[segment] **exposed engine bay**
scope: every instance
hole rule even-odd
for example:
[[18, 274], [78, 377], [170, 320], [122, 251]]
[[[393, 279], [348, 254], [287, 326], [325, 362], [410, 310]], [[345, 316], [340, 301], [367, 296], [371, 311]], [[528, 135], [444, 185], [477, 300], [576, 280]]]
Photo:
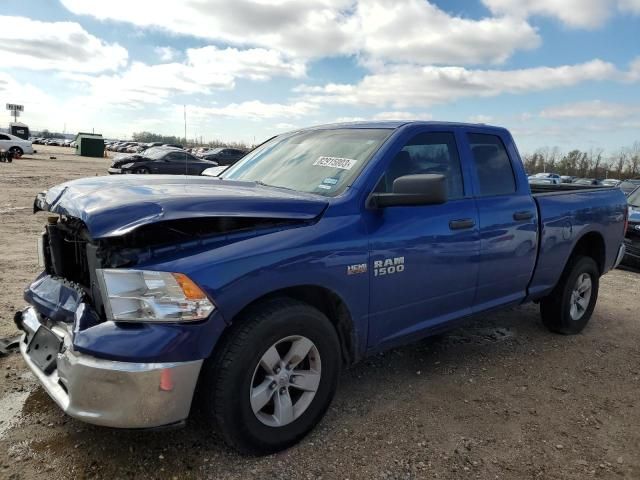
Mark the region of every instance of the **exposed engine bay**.
[[154, 223], [142, 226], [122, 236], [93, 240], [83, 222], [75, 217], [61, 216], [49, 216], [45, 231], [42, 236], [41, 253], [46, 273], [63, 281], [66, 286], [76, 291], [79, 297], [93, 306], [100, 315], [104, 312], [96, 271], [100, 268], [132, 268], [137, 264], [155, 258], [160, 258], [179, 251], [198, 251], [250, 237], [266, 233], [289, 226], [306, 223], [302, 221], [263, 218], [221, 217], [192, 218]]

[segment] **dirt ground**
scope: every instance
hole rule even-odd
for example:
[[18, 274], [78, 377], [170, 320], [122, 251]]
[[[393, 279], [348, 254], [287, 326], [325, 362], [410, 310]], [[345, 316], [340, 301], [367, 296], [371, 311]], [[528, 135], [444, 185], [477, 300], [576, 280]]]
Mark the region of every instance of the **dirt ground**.
[[[16, 352], [0, 358], [0, 478], [254, 478], [397, 479], [430, 478], [531, 479], [640, 478], [640, 273], [618, 270], [602, 278], [599, 301], [591, 323], [580, 336], [566, 337], [550, 334], [541, 326], [536, 305], [493, 314], [462, 329], [368, 359], [343, 373], [335, 401], [319, 427], [300, 444], [282, 453], [262, 458], [242, 457], [229, 450], [205, 427], [200, 414], [194, 413], [185, 429], [157, 432], [120, 431], [90, 426], [66, 417], [35, 381]], [[68, 179], [105, 173], [108, 160], [71, 157], [69, 148], [41, 148], [43, 152], [0, 167], [0, 338], [16, 333], [12, 314], [23, 305], [22, 288], [37, 275], [36, 237], [45, 221], [44, 216], [30, 213], [35, 193]]]

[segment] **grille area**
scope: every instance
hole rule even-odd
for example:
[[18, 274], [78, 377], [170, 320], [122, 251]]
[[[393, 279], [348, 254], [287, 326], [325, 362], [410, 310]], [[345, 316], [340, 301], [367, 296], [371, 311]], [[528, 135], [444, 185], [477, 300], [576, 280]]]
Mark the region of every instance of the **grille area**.
[[640, 225], [640, 223], [630, 223], [628, 227], [625, 239], [625, 243], [626, 249], [628, 254], [635, 256], [640, 257], [640, 231], [635, 228]]
[[44, 241], [45, 247], [45, 264], [47, 273], [72, 281], [86, 287], [90, 286], [90, 272], [87, 252], [88, 238], [83, 224], [79, 221], [66, 220], [47, 225]]

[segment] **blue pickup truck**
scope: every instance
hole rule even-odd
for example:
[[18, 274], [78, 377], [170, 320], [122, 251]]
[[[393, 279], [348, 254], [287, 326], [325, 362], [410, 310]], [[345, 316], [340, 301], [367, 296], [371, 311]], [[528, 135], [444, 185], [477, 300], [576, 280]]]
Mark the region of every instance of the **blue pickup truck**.
[[335, 392], [340, 370], [370, 354], [430, 335], [473, 316], [528, 302], [539, 302], [543, 325], [555, 333], [576, 334], [585, 327], [595, 307], [600, 277], [618, 264], [624, 254], [627, 205], [621, 190], [601, 187], [529, 186], [516, 146], [508, 130], [491, 126], [433, 122], [378, 122], [321, 126], [283, 134], [263, 144], [218, 177], [142, 176], [95, 177], [66, 182], [36, 196], [33, 210], [48, 212], [45, 230], [38, 243], [43, 273], [24, 291], [29, 307], [16, 314], [16, 323], [24, 332], [21, 355], [50, 395], [68, 415], [93, 424], [125, 428], [148, 428], [182, 424], [197, 398], [206, 417], [230, 445], [244, 452], [265, 453], [288, 447], [308, 433], [325, 413]]

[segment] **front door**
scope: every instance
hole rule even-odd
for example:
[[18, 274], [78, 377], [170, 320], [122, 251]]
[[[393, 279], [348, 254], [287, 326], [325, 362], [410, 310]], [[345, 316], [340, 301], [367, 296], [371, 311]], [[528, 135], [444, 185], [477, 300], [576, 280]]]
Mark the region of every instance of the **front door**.
[[428, 173], [444, 174], [447, 179], [449, 202], [439, 205], [389, 207], [368, 212], [366, 218], [370, 241], [370, 324], [369, 345], [374, 346], [395, 341], [403, 337], [422, 334], [426, 330], [450, 319], [470, 314], [475, 292], [479, 246], [478, 217], [475, 203], [461, 166], [454, 132], [426, 131], [413, 136], [395, 155], [375, 191], [391, 192], [393, 181], [400, 176]]

